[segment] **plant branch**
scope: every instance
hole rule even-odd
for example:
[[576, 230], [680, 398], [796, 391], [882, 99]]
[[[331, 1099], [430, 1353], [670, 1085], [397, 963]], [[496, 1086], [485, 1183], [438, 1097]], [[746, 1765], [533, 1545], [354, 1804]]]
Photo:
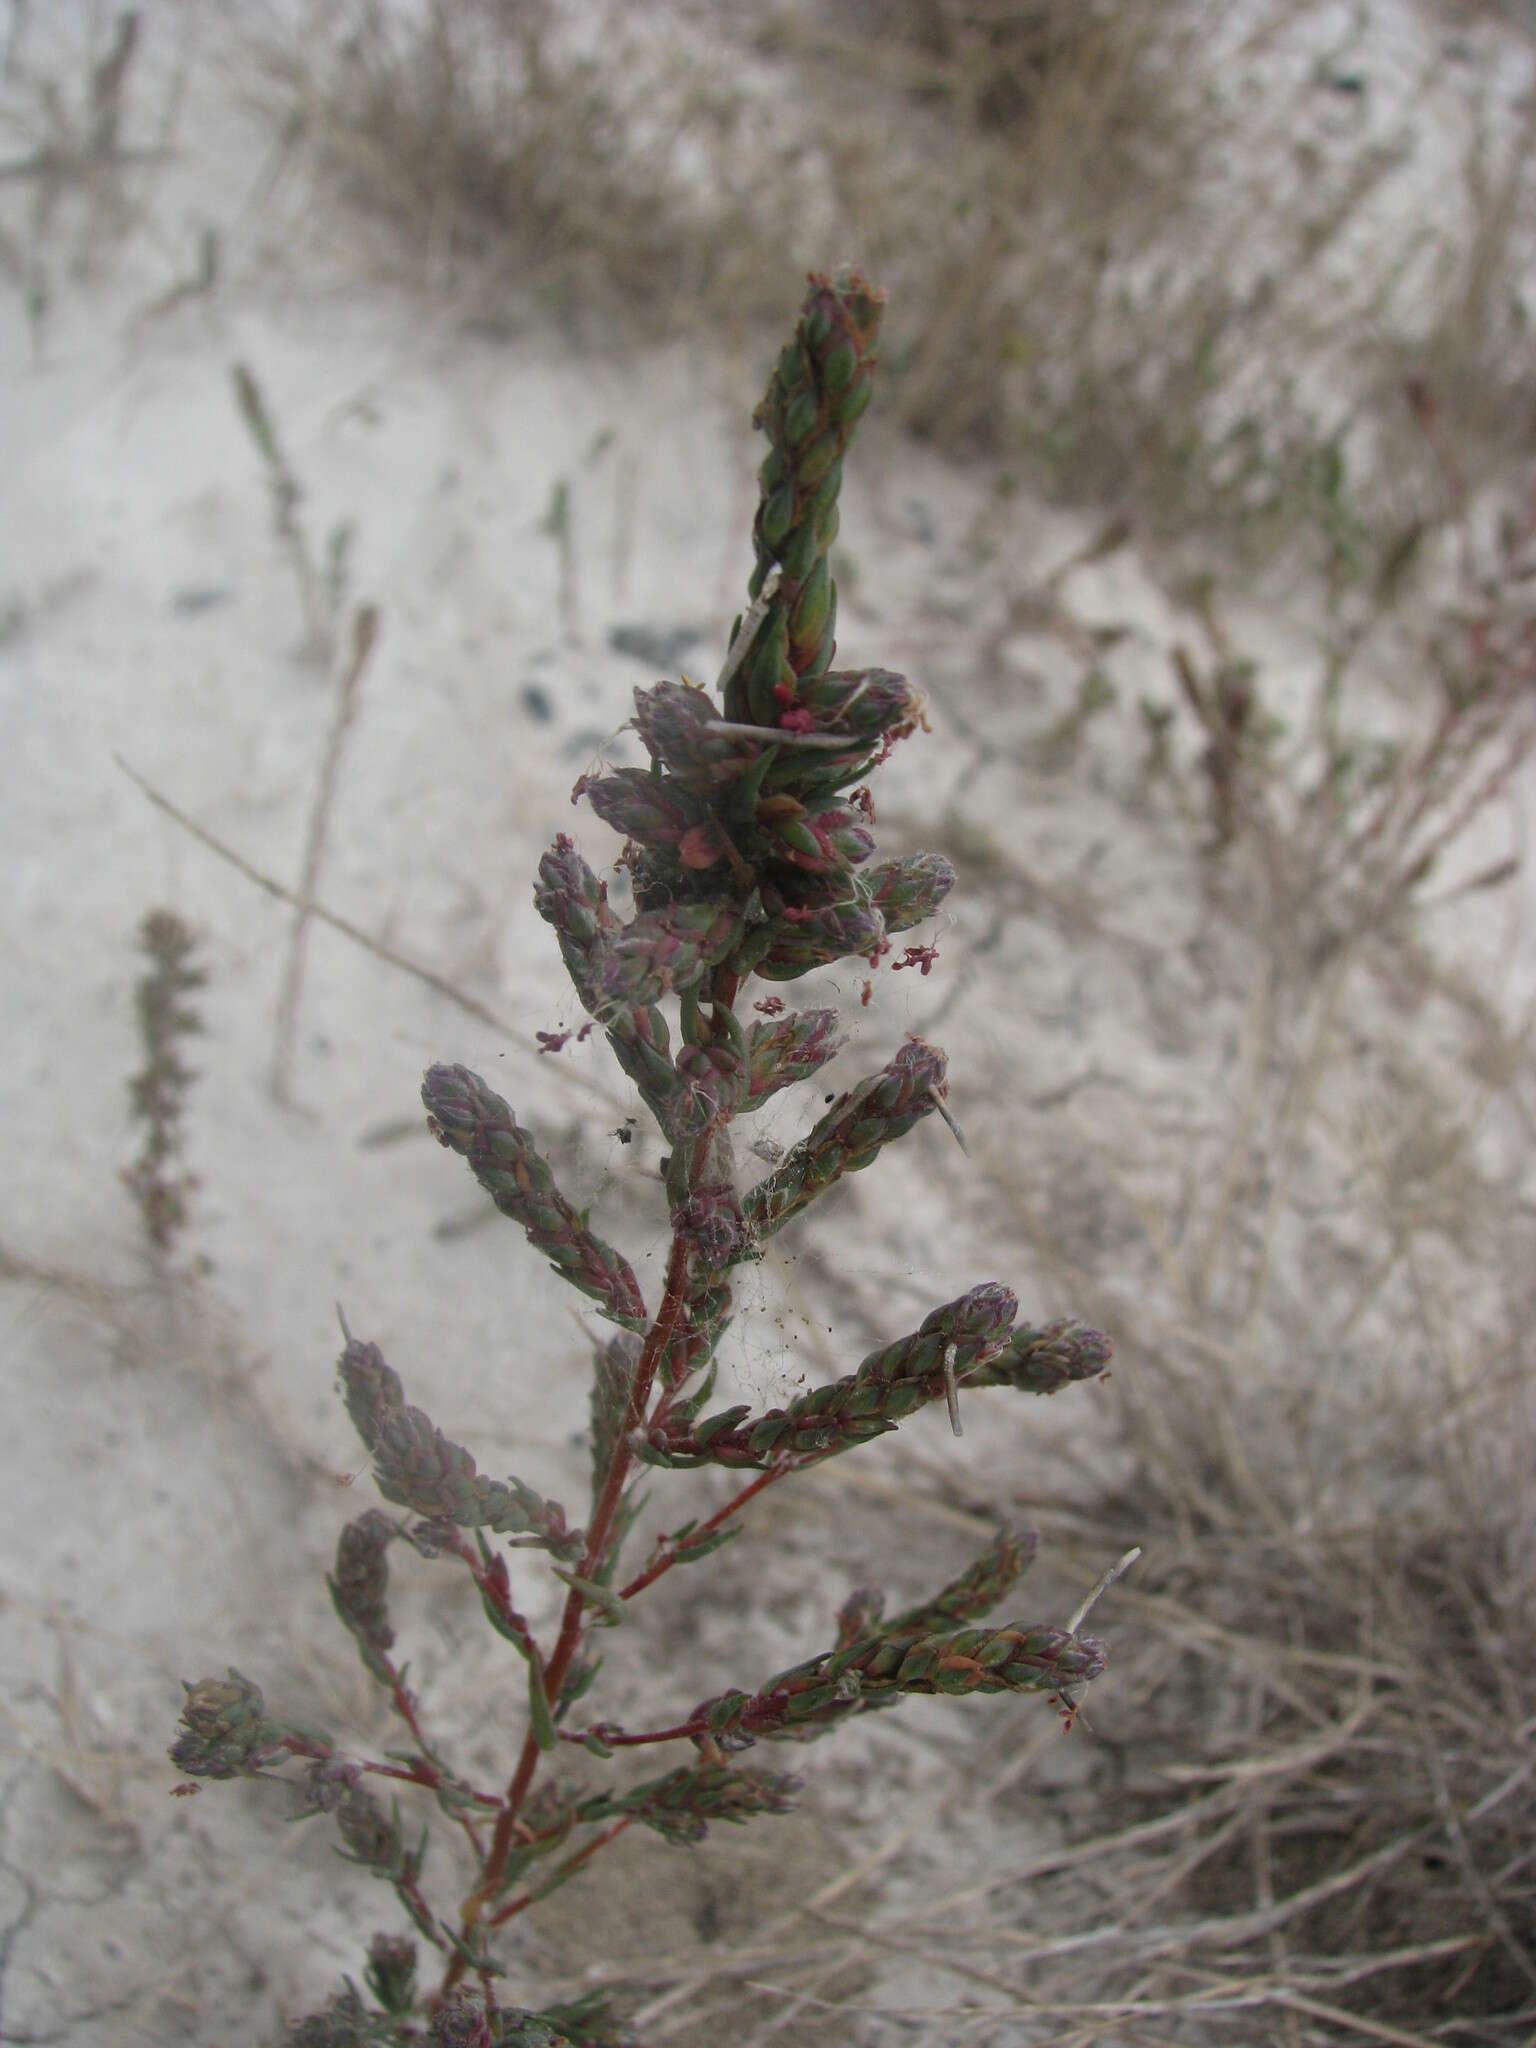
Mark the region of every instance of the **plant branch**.
[[626, 1830], [631, 1824], [631, 1816], [625, 1815], [557, 1866], [545, 1883], [517, 1897], [488, 1918], [485, 1925], [492, 1927], [503, 1925], [563, 1883]]
[[[669, 1547], [620, 1591], [619, 1598], [627, 1601], [651, 1585], [675, 1565], [686, 1560], [692, 1550], [758, 1494], [796, 1468], [791, 1460], [782, 1460], [761, 1473], [712, 1515], [689, 1531], [687, 1537], [672, 1540]], [[658, 1537], [659, 1548], [670, 1540]]]
[[[666, 1356], [686, 1299], [690, 1241], [680, 1230], [674, 1234], [662, 1304], [646, 1338], [633, 1379], [623, 1424], [616, 1436], [608, 1472], [595, 1507], [578, 1576], [589, 1579], [601, 1561], [633, 1460], [629, 1438], [643, 1423], [650, 1392], [660, 1361]], [[535, 1731], [529, 1727], [477, 1884], [460, 1911], [465, 1940], [482, 1919], [508, 1864], [517, 1818], [536, 1772], [540, 1750]], [[556, 1646], [543, 1671], [546, 1694], [556, 1699], [579, 1644], [585, 1597], [577, 1585], [568, 1591]], [[446, 1969], [439, 1996], [446, 1997], [463, 1974], [465, 1963], [457, 1952]]]

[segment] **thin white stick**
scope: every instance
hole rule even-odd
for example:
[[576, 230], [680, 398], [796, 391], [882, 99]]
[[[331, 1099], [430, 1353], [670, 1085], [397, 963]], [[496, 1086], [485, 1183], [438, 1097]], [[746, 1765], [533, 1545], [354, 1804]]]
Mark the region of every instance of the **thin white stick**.
[[764, 727], [720, 719], [711, 721], [703, 728], [708, 734], [747, 737], [771, 742], [772, 744], [815, 749], [846, 749], [863, 745], [873, 748], [874, 741], [863, 741], [852, 735], [800, 733], [777, 727]]
[[1092, 1608], [1105, 1591], [1129, 1569], [1142, 1555], [1141, 1546], [1134, 1546], [1102, 1574], [1066, 1624], [1066, 1631], [1069, 1636], [1076, 1634]]
[[958, 1386], [956, 1374], [957, 1344], [952, 1342], [944, 1347], [943, 1364], [947, 1406], [952, 1433], [957, 1438], [963, 1436], [963, 1429], [959, 1411]]
[[777, 593], [781, 579], [781, 568], [776, 564], [769, 570], [759, 593], [747, 610], [717, 681], [717, 687], [722, 694], [745, 660], [760, 624]]
[[936, 1088], [930, 1087], [928, 1092], [935, 1108], [952, 1133], [963, 1154], [969, 1158], [969, 1148], [961, 1127], [945, 1105]]

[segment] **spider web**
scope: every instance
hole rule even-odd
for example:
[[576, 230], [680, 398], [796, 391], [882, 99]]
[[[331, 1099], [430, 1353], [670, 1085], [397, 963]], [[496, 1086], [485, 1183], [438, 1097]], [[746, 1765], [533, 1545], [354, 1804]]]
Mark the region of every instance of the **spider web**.
[[[720, 1404], [747, 1399], [756, 1411], [786, 1404], [805, 1388], [853, 1371], [868, 1351], [921, 1320], [889, 1302], [892, 1285], [918, 1275], [918, 1262], [892, 1256], [889, 1245], [871, 1264], [869, 1246], [855, 1243], [852, 1218], [835, 1214], [841, 1206], [834, 1194], [827, 1209], [818, 1204], [765, 1243], [760, 1257], [732, 1268], [733, 1316], [718, 1350]], [[880, 1067], [906, 1034], [923, 1029], [923, 1012], [934, 1006], [918, 997], [919, 975], [891, 973], [889, 959], [878, 972], [856, 958], [807, 977], [785, 992], [787, 1009], [835, 1008], [848, 1045], [812, 1082], [784, 1089], [732, 1126], [738, 1188], [745, 1191], [810, 1130], [832, 1101]], [[656, 1134], [644, 1109], [636, 1101], [627, 1143], [620, 1127], [607, 1132], [599, 1201], [644, 1158], [648, 1172], [657, 1158]], [[621, 917], [632, 911], [629, 875], [612, 862], [599, 870]], [[645, 1254], [640, 1276], [653, 1306], [668, 1241], [656, 1236]], [[619, 728], [591, 758], [590, 772], [606, 767], [626, 728]], [[766, 985], [750, 981], [749, 998], [761, 1000]], [[676, 1004], [664, 1005], [676, 1037]], [[940, 915], [941, 931], [953, 918]]]
[[[917, 1275], [916, 1262], [895, 1255], [888, 1233], [874, 1250], [859, 1241], [859, 1223], [836, 1191], [832, 1191], [763, 1244], [760, 1255], [731, 1268], [732, 1318], [718, 1349], [719, 1406], [742, 1399], [758, 1410], [784, 1405], [807, 1387], [852, 1371], [872, 1347], [910, 1326], [911, 1316], [886, 1301], [894, 1283]], [[637, 1103], [634, 1123], [588, 1133], [587, 1154], [592, 1170], [583, 1190], [598, 1229], [630, 1254], [650, 1306], [655, 1310], [670, 1242], [658, 1174], [663, 1142]], [[835, 1098], [883, 1063], [886, 1033], [869, 1033], [808, 1084], [786, 1090], [732, 1126], [738, 1185], [744, 1193], [805, 1135]]]

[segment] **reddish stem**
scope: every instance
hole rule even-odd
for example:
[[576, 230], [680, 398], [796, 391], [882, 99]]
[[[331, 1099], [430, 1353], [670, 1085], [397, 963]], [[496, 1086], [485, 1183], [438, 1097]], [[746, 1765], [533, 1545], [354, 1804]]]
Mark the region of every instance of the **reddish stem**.
[[[690, 1242], [682, 1232], [674, 1234], [661, 1308], [647, 1335], [631, 1386], [625, 1414], [594, 1512], [578, 1577], [590, 1579], [599, 1565], [608, 1542], [633, 1460], [628, 1438], [642, 1425], [659, 1361], [667, 1354], [686, 1300]], [[510, 1860], [517, 1817], [536, 1772], [540, 1753], [534, 1732], [530, 1727], [509, 1785], [476, 1886], [461, 1908], [461, 1923], [466, 1940], [483, 1917]], [[544, 1669], [545, 1689], [553, 1706], [579, 1644], [585, 1599], [580, 1591], [572, 1586], [566, 1600], [556, 1646]], [[455, 1952], [446, 1969], [438, 1997], [445, 1998], [465, 1972], [464, 1956]]]
[[626, 1814], [601, 1834], [595, 1837], [557, 1867], [550, 1882], [520, 1895], [492, 1915], [485, 1924], [490, 1927], [500, 1926], [535, 1902], [557, 1883], [569, 1876], [625, 1831], [632, 1819]]
[[494, 1608], [511, 1637], [515, 1637], [526, 1656], [532, 1659], [537, 1653], [527, 1620], [512, 1605], [504, 1558], [498, 1555], [487, 1565], [470, 1545], [461, 1539], [444, 1536], [441, 1547], [451, 1551], [463, 1561], [482, 1597]]
[[619, 1598], [628, 1600], [652, 1584], [674, 1565], [685, 1559], [699, 1538], [707, 1536], [768, 1486], [794, 1468], [787, 1459], [768, 1468], [665, 1554], [650, 1565], [620, 1591]]
[[650, 1745], [696, 1737], [702, 1732], [705, 1724], [695, 1719], [666, 1729], [635, 1734], [611, 1730], [601, 1724], [586, 1732], [560, 1731], [562, 1740], [583, 1745], [590, 1735], [594, 1735], [607, 1748]]
[[[364, 1773], [418, 1785], [436, 1791], [446, 1782], [444, 1775], [428, 1765], [412, 1767], [363, 1760], [358, 1766]], [[499, 1810], [503, 1804], [498, 1796], [464, 1788], [474, 1804], [492, 1810]], [[481, 1846], [476, 1842], [477, 1852]]]
[[[390, 1676], [393, 1703], [423, 1754], [424, 1761], [429, 1757], [430, 1749], [420, 1725], [415, 1702], [405, 1686], [399, 1671], [388, 1657], [381, 1654], [382, 1661]], [[458, 1814], [456, 1818], [475, 1854], [484, 1857], [484, 1845], [476, 1828], [467, 1815]], [[494, 1796], [474, 1793], [473, 1797], [478, 1804], [494, 1807], [500, 1804]], [[387, 1774], [381, 1766], [379, 1774]], [[428, 1762], [425, 1768], [434, 1769]]]

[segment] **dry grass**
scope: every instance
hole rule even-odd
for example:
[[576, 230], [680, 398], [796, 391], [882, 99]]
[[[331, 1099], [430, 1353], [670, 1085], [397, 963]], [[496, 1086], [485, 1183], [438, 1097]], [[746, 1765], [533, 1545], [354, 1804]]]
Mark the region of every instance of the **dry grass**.
[[[1529, 1269], [1530, 1021], [1499, 1036], [1488, 1011], [1430, 967], [1409, 920], [1341, 935], [1323, 973], [1300, 972], [1252, 893], [1234, 886], [1211, 941], [1209, 1019], [1194, 1023], [1182, 1107], [1070, 1113], [1036, 1138], [1027, 1179], [1004, 1148], [981, 1156], [996, 1206], [1017, 1219], [1066, 1298], [1085, 1300], [1116, 1335], [1115, 1402], [1129, 1474], [1110, 1486], [1079, 1476], [1046, 1523], [1051, 1549], [1086, 1570], [1123, 1544], [1141, 1543], [1145, 1561], [1115, 1597], [1116, 1690], [1096, 1708], [1091, 1795], [1072, 1806], [1062, 1853], [956, 1899], [882, 1928], [989, 1971], [1022, 2010], [1058, 2020], [1057, 2040], [1087, 2043], [1527, 2042], [1536, 2023], [1536, 1666], [1529, 1484], [1536, 1444], [1527, 1334], [1536, 1300]], [[1100, 1191], [1085, 1222], [1070, 1195], [1075, 1183]]]
[[[1438, 595], [1406, 602], [1394, 584], [1352, 593], [1335, 604], [1320, 661], [1323, 681], [1291, 732], [1269, 711], [1264, 669], [1234, 644], [1208, 587], [1194, 594], [1206, 644], [1198, 657], [1175, 645], [1170, 665], [1205, 737], [1199, 767], [1203, 796], [1180, 792], [1189, 816], [1204, 812], [1207, 848], [1241, 917], [1261, 902], [1272, 945], [1293, 974], [1315, 974], [1336, 954], [1363, 938], [1406, 935], [1421, 909], [1443, 911], [1510, 882], [1520, 872], [1523, 829], [1517, 804], [1498, 852], [1487, 850], [1490, 819], [1516, 790], [1536, 741], [1536, 470], [1477, 526], [1439, 409], [1420, 385], [1415, 406], [1443, 461], [1449, 484], [1448, 566]], [[1408, 681], [1395, 694], [1382, 689], [1380, 675], [1395, 665]], [[1482, 839], [1483, 856], [1470, 866], [1465, 849]]]
[[[1458, 77], [1440, 38], [1411, 55], [1352, 36], [1309, 0], [1250, 12], [1239, 35], [1230, 10], [1201, 4], [1090, 6], [933, 0], [904, 10], [847, 10], [853, 33], [828, 33], [815, 10], [792, 10], [786, 44], [829, 132], [851, 220], [889, 231], [905, 301], [930, 309], [899, 375], [908, 422], [950, 447], [1023, 458], [1035, 480], [1076, 502], [1133, 506], [1144, 528], [1203, 534], [1237, 520], [1256, 548], [1304, 526], [1336, 526], [1342, 498], [1387, 548], [1427, 471], [1398, 391], [1410, 367], [1430, 377], [1457, 431], [1530, 448], [1536, 421], [1521, 276], [1536, 236], [1530, 114], [1499, 121], [1474, 71]], [[945, 193], [906, 189], [890, 134], [861, 182], [857, 125], [837, 118], [851, 79], [872, 73], [910, 118], [926, 121], [920, 152], [945, 167]], [[1439, 222], [1425, 217], [1419, 161], [1426, 94], [1461, 147], [1460, 190]], [[1370, 118], [1393, 59], [1421, 64], [1391, 118]], [[900, 231], [916, 217], [930, 257], [913, 274]]]
[[[1031, 1245], [1054, 1293], [1115, 1332], [1114, 1432], [1084, 1421], [1079, 1456], [1062, 1460], [1041, 1520], [1049, 1552], [1086, 1578], [1131, 1542], [1146, 1556], [1113, 1598], [1114, 1671], [1093, 1718], [1088, 1792], [1056, 1806], [1063, 1847], [907, 1910], [873, 1909], [880, 1941], [974, 1984], [1006, 2020], [956, 2013], [946, 2040], [1130, 2043], [1529, 2042], [1536, 2027], [1536, 1667], [1529, 1488], [1536, 1438], [1530, 1377], [1534, 1010], [1510, 1005], [1501, 969], [1529, 949], [1490, 909], [1519, 869], [1534, 718], [1530, 484], [1473, 512], [1462, 451], [1422, 388], [1413, 403], [1448, 501], [1437, 569], [1410, 605], [1399, 589], [1336, 591], [1324, 627], [1340, 658], [1286, 734], [1263, 734], [1267, 675], [1245, 664], [1204, 591], [1206, 645], [1190, 658], [1207, 758], [1168, 775], [1183, 800], [1119, 784], [1120, 750], [1090, 743], [1071, 765], [1019, 762], [1012, 817], [985, 847], [993, 915], [956, 974], [970, 988], [946, 1035], [980, 1009], [1021, 1019], [1005, 1044], [995, 1023], [955, 1061], [974, 1097], [1033, 1113], [1026, 1153], [972, 1117], [979, 1225]], [[1029, 1023], [1058, 1004], [1063, 951], [1085, 1012], [1114, 990], [1139, 1085]], [[1009, 598], [1000, 632], [1054, 635], [1086, 667], [1104, 657], [1073, 612], [1070, 576]], [[1039, 1773], [977, 1752], [978, 1799], [1027, 1827], [1039, 1819]], [[1054, 822], [1058, 884], [1043, 887], [1027, 865]], [[978, 693], [1017, 678], [966, 651]], [[962, 707], [984, 736], [986, 701]]]
[[137, 8], [60, 10], [41, 20], [23, 2], [10, 7], [0, 54], [0, 125], [5, 137], [0, 163], [0, 281], [18, 289], [36, 360], [46, 356], [51, 318], [66, 279], [79, 280], [107, 267], [131, 226], [140, 221], [157, 178], [174, 153], [195, 29], [191, 10], [174, 38], [167, 38], [168, 61], [149, 82], [143, 76], [144, 22]]
[[672, 332], [694, 307], [732, 307], [749, 319], [775, 311], [805, 260], [786, 247], [775, 264], [760, 260], [772, 242], [771, 208], [761, 175], [794, 177], [794, 164], [776, 161], [767, 125], [733, 86], [727, 66], [650, 27], [643, 12], [602, 0], [580, 28], [554, 0], [439, 0], [406, 14], [368, 0], [318, 0], [302, 45], [266, 41], [260, 50], [277, 114], [322, 184], [375, 226], [367, 251], [378, 271], [452, 306], [463, 320], [485, 331], [506, 333], [532, 315], [561, 318], [598, 344]]
[[[1525, 1333], [1536, 1305], [1525, 1251], [1536, 1209], [1518, 1177], [1490, 1168], [1482, 1138], [1522, 1113], [1505, 1087], [1455, 1083], [1412, 1057], [1428, 1020], [1394, 1030], [1372, 997], [1379, 951], [1362, 942], [1309, 989], [1260, 974], [1245, 1019], [1236, 1095], [1193, 1107], [1178, 1159], [1161, 1117], [1130, 1142], [1121, 1124], [1080, 1111], [1037, 1131], [1027, 1179], [1005, 1148], [981, 1151], [990, 1199], [1020, 1224], [1065, 1297], [1087, 1300], [1116, 1335], [1115, 1401], [1125, 1478], [1105, 1484], [1085, 1461], [1038, 1513], [1052, 1559], [1083, 1575], [1133, 1541], [1145, 1558], [1114, 1596], [1114, 1687], [1090, 1709], [1089, 1784], [1057, 1806], [1061, 1848], [996, 1870], [962, 1893], [875, 1915], [881, 1941], [959, 1978], [969, 1971], [1014, 2018], [953, 2038], [1097, 2043], [1527, 2042], [1536, 2023], [1536, 1670], [1529, 1484], [1536, 1442]], [[1038, 1764], [977, 1755], [978, 1796], [995, 1815], [1038, 1819]], [[1106, 1260], [1103, 1213], [1084, 1231], [1070, 1197], [1072, 1175], [1109, 1193], [1118, 1242]], [[1113, 1458], [1100, 1423], [1092, 1461]]]
[[[723, 8], [682, 0], [668, 13], [599, 6], [589, 22], [551, 1], [437, 0], [405, 22], [373, 0], [319, 0], [303, 47], [265, 51], [278, 109], [329, 189], [374, 222], [373, 259], [476, 324], [502, 332], [551, 309], [593, 342], [759, 319], [793, 293], [798, 273], [854, 247], [904, 309], [887, 348], [888, 382], [904, 420], [949, 450], [1003, 456], [1060, 497], [1131, 508], [1147, 530], [1239, 537], [1256, 549], [1354, 522], [1356, 548], [1385, 559], [1433, 479], [1399, 394], [1408, 371], [1429, 377], [1456, 432], [1505, 449], [1532, 446], [1536, 419], [1523, 274], [1536, 237], [1531, 120], [1493, 106], [1484, 70], [1457, 58], [1448, 26], [1408, 48], [1338, 33], [1320, 0], [1261, 8], [1241, 32], [1212, 0], [913, 0]], [[1426, 209], [1420, 117], [1432, 100], [1440, 133], [1462, 139]]]
[[[1261, 1428], [1228, 1393], [1233, 1450], [1192, 1458], [1181, 1473], [1146, 1471], [1115, 1507], [1148, 1548], [1149, 1569], [1125, 1599], [1127, 1633], [1140, 1622], [1146, 1645], [1124, 1687], [1111, 1825], [1089, 1855], [1076, 1843], [1062, 1921], [1117, 1927], [1116, 1943], [1069, 1971], [1059, 1962], [1046, 1973], [1060, 2001], [1076, 1993], [1113, 2017], [1071, 2033], [1075, 2041], [1154, 2038], [1177, 2015], [1186, 2041], [1526, 2040], [1536, 2014], [1536, 1898], [1529, 1861], [1536, 1822], [1536, 1660], [1531, 1656], [1530, 1529], [1518, 1502], [1535, 1447], [1514, 1333], [1467, 1393], [1397, 1411], [1350, 1488], [1319, 1513], [1285, 1487], [1263, 1456]], [[1258, 1526], [1247, 1459], [1260, 1465], [1277, 1526]], [[1173, 1408], [1179, 1432], [1207, 1452], [1191, 1406]], [[1162, 1397], [1168, 1382], [1154, 1353], [1138, 1375]]]

